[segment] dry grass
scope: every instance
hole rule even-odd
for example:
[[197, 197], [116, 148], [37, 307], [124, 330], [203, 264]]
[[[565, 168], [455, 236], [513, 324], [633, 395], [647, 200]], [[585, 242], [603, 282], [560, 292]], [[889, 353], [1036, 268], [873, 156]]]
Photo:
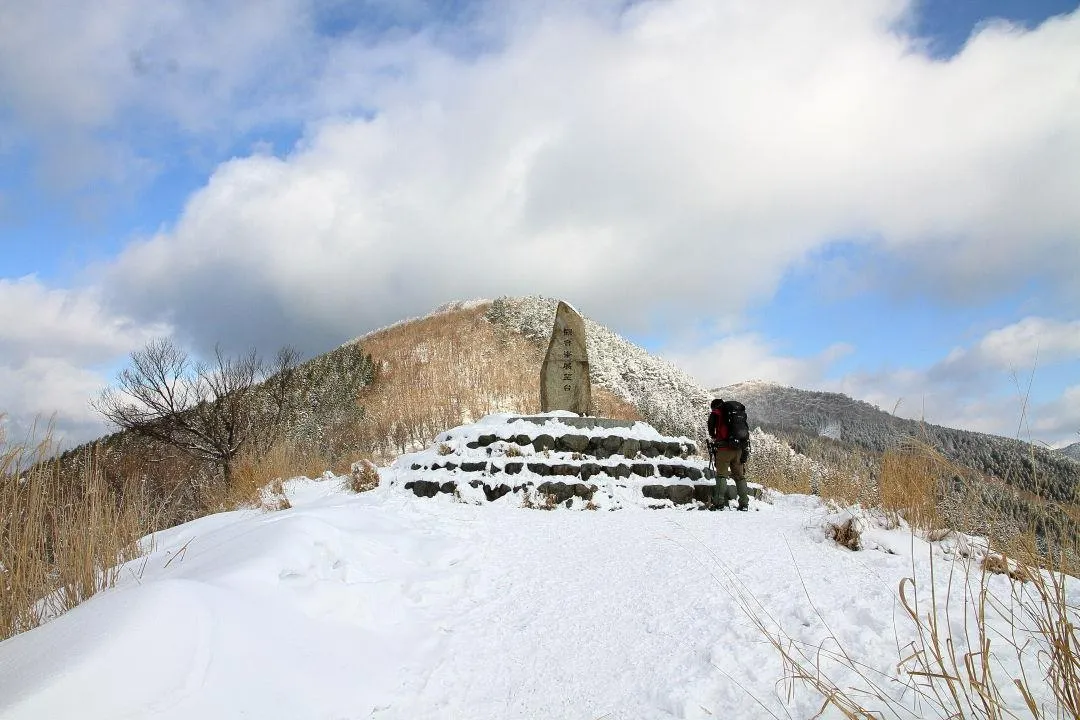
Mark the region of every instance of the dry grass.
[[379, 486], [380, 478], [376, 465], [369, 460], [363, 459], [353, 464], [349, 477], [348, 485], [348, 489], [356, 493], [360, 493], [375, 489]]
[[[496, 412], [536, 413], [540, 411], [539, 378], [544, 349], [521, 336], [489, 322], [484, 316], [488, 306], [458, 309], [395, 326], [363, 338], [361, 343], [377, 364], [376, 381], [362, 391], [360, 401], [366, 412], [360, 431], [363, 448], [378, 462], [387, 462], [399, 454], [427, 446], [442, 431]], [[634, 407], [605, 390], [593, 387], [593, 401], [597, 414], [622, 419], [641, 419]]]
[[301, 450], [290, 442], [280, 442], [261, 455], [244, 455], [234, 466], [230, 484], [217, 486], [217, 496], [210, 501], [209, 511], [231, 510], [243, 507], [263, 507], [269, 509], [283, 509], [289, 504], [280, 488], [284, 480], [298, 477], [319, 478], [324, 471], [332, 469], [328, 459], [314, 452]]
[[72, 608], [117, 581], [118, 565], [141, 554], [136, 540], [146, 535], [155, 523], [141, 483], [107, 484], [94, 450], [87, 450], [81, 460], [81, 472], [76, 482], [61, 481], [57, 464], [50, 461], [54, 448], [48, 433], [41, 443], [6, 445], [0, 436], [0, 612], [0, 639], [34, 628], [50, 618]]
[[861, 531], [858, 520], [852, 516], [841, 522], [829, 524], [826, 528], [826, 535], [840, 545], [853, 551], [857, 551], [861, 549]]
[[923, 443], [912, 442], [903, 446], [886, 451], [883, 457], [880, 478], [880, 505], [885, 511], [903, 518], [913, 527], [927, 532], [941, 527], [942, 519], [938, 509], [938, 503], [943, 494], [943, 484], [946, 478], [965, 472], [934, 449]]
[[[1080, 718], [1080, 608], [1070, 604], [1065, 589], [1066, 574], [1074, 565], [1076, 535], [1071, 544], [1059, 543], [1056, 554], [1048, 551], [1045, 518], [1040, 526], [1033, 524], [1023, 532], [991, 533], [989, 548], [961, 554], [964, 559], [949, 561], [944, 584], [935, 580], [943, 560], [931, 558], [931, 579], [928, 587], [918, 587], [912, 577], [902, 581], [898, 589], [900, 605], [914, 630], [914, 639], [898, 646], [897, 676], [881, 675], [851, 655], [831, 632], [828, 640], [812, 648], [799, 645], [740, 584], [735, 589], [736, 600], [783, 660], [789, 691], [798, 683], [811, 688], [821, 696], [823, 714], [833, 711], [845, 718]], [[1008, 497], [1003, 487], [952, 464], [932, 448], [914, 442], [885, 454], [883, 459], [877, 507], [906, 520], [914, 531], [933, 541], [949, 537], [939, 505], [951, 482], [966, 481], [950, 518], [994, 528], [1012, 528], [1012, 517], [986, 517], [1006, 508], [987, 505], [979, 491], [992, 490], [995, 497]], [[826, 529], [839, 544], [858, 549], [858, 525], [851, 520]], [[1013, 591], [1005, 597], [989, 591], [992, 576], [1008, 577]], [[859, 688], [852, 687], [851, 676], [858, 679]]]

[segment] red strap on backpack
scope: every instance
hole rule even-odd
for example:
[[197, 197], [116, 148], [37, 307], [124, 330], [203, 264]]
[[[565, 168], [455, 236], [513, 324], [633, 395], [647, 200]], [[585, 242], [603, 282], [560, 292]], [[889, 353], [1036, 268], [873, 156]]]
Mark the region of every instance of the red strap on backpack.
[[723, 411], [718, 409], [711, 412], [716, 416], [716, 420], [714, 439], [719, 440], [727, 440], [729, 436], [729, 431]]

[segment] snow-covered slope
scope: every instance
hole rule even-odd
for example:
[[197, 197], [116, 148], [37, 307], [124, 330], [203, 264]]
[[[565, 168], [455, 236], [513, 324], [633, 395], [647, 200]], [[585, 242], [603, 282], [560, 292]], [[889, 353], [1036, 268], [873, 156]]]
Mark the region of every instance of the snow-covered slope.
[[1060, 452], [1065, 455], [1076, 460], [1080, 460], [1080, 442], [1077, 442], [1060, 449]]
[[[911, 624], [896, 602], [900, 579], [913, 576], [923, 593], [931, 585], [929, 558], [936, 563], [937, 597], [949, 599], [959, 619], [965, 579], [979, 573], [955, 552], [963, 538], [931, 545], [905, 532], [867, 522], [862, 553], [841, 548], [825, 538], [823, 523], [836, 518], [813, 497], [791, 496], [753, 504], [750, 513], [671, 512], [630, 507], [616, 512], [540, 511], [511, 506], [416, 498], [384, 486], [358, 496], [342, 492], [339, 478], [285, 483], [293, 508], [273, 513], [239, 512], [210, 516], [159, 534], [152, 553], [124, 568], [120, 585], [39, 628], [0, 642], [0, 718], [18, 720], [153, 718], [158, 720], [384, 718], [574, 718], [629, 719], [814, 716], [822, 700], [801, 687], [788, 699], [781, 662], [739, 606], [750, 600], [801, 647], [833, 647], [830, 635], [898, 698], [897, 654], [913, 637]], [[1009, 682], [1017, 667], [1007, 650], [1001, 650], [1000, 689], [1014, 706], [1020, 701]], [[989, 592], [1009, 607], [1010, 583], [994, 575]], [[862, 684], [852, 672], [833, 668], [841, 685]], [[1077, 586], [1069, 580], [1068, 601], [1080, 602]], [[1037, 702], [1048, 697], [1035, 672]]]

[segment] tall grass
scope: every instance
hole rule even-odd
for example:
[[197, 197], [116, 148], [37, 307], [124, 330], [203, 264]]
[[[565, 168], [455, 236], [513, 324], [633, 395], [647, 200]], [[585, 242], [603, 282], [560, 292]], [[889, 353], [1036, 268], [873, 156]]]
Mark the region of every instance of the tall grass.
[[[888, 675], [872, 669], [846, 649], [832, 632], [826, 642], [810, 648], [795, 641], [744, 588], [735, 593], [740, 606], [782, 659], [790, 688], [799, 683], [820, 694], [823, 714], [830, 710], [846, 718], [1079, 718], [1080, 710], [1080, 611], [1065, 588], [1078, 581], [1068, 575], [1075, 567], [1077, 537], [1061, 533], [1048, 540], [1045, 523], [989, 537], [985, 547], [969, 547], [949, 561], [930, 554], [930, 582], [919, 587], [915, 571], [897, 587], [897, 598], [908, 627], [898, 637], [896, 673]], [[984, 517], [1006, 508], [987, 503], [971, 472], [954, 465], [928, 445], [913, 442], [887, 452], [882, 460], [877, 507], [909, 523], [912, 531], [932, 540], [949, 537], [946, 519], [997, 528], [1010, 526], [1012, 518]], [[943, 514], [940, 503], [959, 484], [958, 509]], [[1003, 594], [994, 574], [1007, 576], [1009, 592]]]
[[7, 444], [0, 435], [0, 640], [33, 628], [49, 619], [72, 608], [98, 592], [115, 584], [119, 564], [139, 556], [138, 540], [153, 526], [149, 505], [139, 483], [131, 482], [113, 486], [106, 482], [94, 451], [88, 448], [81, 459], [81, 471], [76, 482], [62, 481], [57, 463], [51, 462], [54, 446], [49, 433], [41, 441]]
[[[494, 412], [532, 413], [540, 410], [539, 380], [544, 348], [485, 319], [486, 305], [473, 308], [452, 310], [379, 331], [360, 340], [377, 365], [376, 381], [362, 390], [360, 399], [364, 412], [362, 444], [371, 456], [381, 462], [431, 443], [438, 433]], [[635, 408], [604, 389], [593, 386], [594, 410], [610, 418], [641, 419]]]

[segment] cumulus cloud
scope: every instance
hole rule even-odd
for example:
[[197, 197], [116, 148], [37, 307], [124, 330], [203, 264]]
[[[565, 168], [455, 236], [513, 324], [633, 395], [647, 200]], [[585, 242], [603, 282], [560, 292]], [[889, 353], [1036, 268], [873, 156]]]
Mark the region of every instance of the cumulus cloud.
[[148, 146], [178, 131], [182, 146], [204, 142], [227, 146], [236, 133], [276, 122], [299, 121], [309, 96], [307, 76], [318, 64], [320, 53], [309, 0], [246, 0], [224, 4], [200, 2], [133, 2], [129, 0], [17, 0], [0, 4], [0, 135], [20, 135], [14, 150], [31, 143], [42, 161], [36, 170], [52, 186], [70, 191], [104, 180], [114, 182], [142, 178], [156, 170], [147, 158]]
[[[446, 51], [422, 33], [375, 45], [335, 45], [318, 78], [320, 96], [370, 104], [362, 117], [334, 117], [312, 124], [304, 140], [285, 158], [256, 154], [222, 164], [167, 231], [132, 245], [105, 275], [117, 308], [150, 320], [168, 317], [200, 343], [266, 344], [274, 336], [325, 344], [459, 297], [535, 293], [567, 297], [593, 317], [629, 330], [663, 297], [675, 319], [728, 311], [769, 296], [792, 264], [839, 238], [868, 245], [906, 271], [881, 280], [971, 296], [1037, 277], [1051, 291], [1069, 293], [1067, 280], [1080, 268], [1080, 206], [1071, 200], [1080, 180], [1079, 11], [1029, 31], [991, 23], [950, 60], [931, 59], [899, 30], [912, 6], [895, 0], [762, 1], [675, 0], [632, 4], [620, 14], [600, 6], [554, 3], [540, 16], [498, 18], [499, 41], [470, 56]], [[703, 309], [701, 298], [722, 277], [729, 302]]]
[[848, 345], [838, 343], [812, 357], [798, 357], [782, 354], [774, 343], [756, 333], [741, 333], [725, 337], [713, 343], [690, 350], [676, 350], [662, 353], [664, 357], [694, 377], [707, 388], [715, 388], [749, 380], [760, 380], [798, 387], [809, 388], [819, 387], [837, 360], [851, 353], [854, 349]]
[[938, 424], [1026, 439], [1030, 438], [1052, 444], [1061, 444], [1080, 431], [1080, 387], [1066, 388], [1061, 396], [1043, 402], [1030, 396], [1023, 380], [1031, 371], [1046, 370], [1080, 360], [1080, 322], [1028, 317], [1015, 323], [989, 331], [969, 347], [954, 349], [948, 356], [926, 368], [888, 368], [873, 372], [852, 373], [836, 381], [824, 381], [823, 385], [875, 404], [904, 417], [923, 419]]
[[168, 332], [164, 326], [140, 326], [125, 318], [115, 316], [106, 311], [94, 292], [50, 289], [31, 276], [17, 280], [0, 279], [0, 412], [4, 412], [14, 440], [25, 434], [36, 423], [55, 422], [58, 439], [75, 442], [95, 437], [103, 431], [103, 425], [87, 401], [109, 381], [103, 373], [94, 369], [115, 361], [153, 336]]

